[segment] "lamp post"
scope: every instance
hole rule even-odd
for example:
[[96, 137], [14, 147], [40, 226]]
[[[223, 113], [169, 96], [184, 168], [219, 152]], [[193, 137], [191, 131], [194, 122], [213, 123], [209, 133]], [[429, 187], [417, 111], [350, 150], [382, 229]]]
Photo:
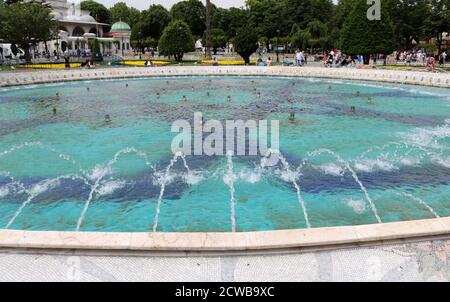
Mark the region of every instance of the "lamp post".
[[141, 33], [139, 30], [138, 35], [138, 45], [139, 59], [143, 58], [142, 57], [142, 53], [141, 40]]
[[279, 63], [279, 35], [280, 31], [281, 30], [277, 29], [277, 32], [276, 45], [277, 43], [276, 47], [276, 51], [277, 63]]
[[211, 9], [211, 4], [210, 0], [206, 0], [206, 31], [205, 35], [206, 49], [206, 55], [209, 60], [211, 57], [211, 17], [210, 12], [211, 14], [210, 7]]

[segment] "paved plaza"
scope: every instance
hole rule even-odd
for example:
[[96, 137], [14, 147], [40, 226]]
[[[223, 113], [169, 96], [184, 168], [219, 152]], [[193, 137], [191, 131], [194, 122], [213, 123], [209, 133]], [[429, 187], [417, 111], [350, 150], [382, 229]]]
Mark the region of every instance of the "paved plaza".
[[210, 257], [194, 256], [190, 257], [132, 256], [90, 256], [76, 255], [71, 252], [52, 254], [25, 253], [14, 251], [0, 251], [0, 281], [122, 281], [191, 282], [276, 281], [323, 281], [327, 282], [348, 281], [450, 281], [450, 240], [438, 240], [406, 244], [344, 249], [328, 251], [296, 253], [260, 256], [214, 256]]

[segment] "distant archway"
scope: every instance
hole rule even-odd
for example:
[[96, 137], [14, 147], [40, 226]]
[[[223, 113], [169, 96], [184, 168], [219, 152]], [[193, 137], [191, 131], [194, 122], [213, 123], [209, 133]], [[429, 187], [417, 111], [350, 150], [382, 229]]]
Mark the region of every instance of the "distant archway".
[[59, 26], [59, 30], [61, 31], [65, 31], [65, 32], [69, 33], [69, 32], [66, 27], [62, 26]]
[[83, 36], [85, 32], [84, 31], [81, 27], [77, 26], [78, 27], [75, 27], [72, 33], [72, 36], [81, 37]]

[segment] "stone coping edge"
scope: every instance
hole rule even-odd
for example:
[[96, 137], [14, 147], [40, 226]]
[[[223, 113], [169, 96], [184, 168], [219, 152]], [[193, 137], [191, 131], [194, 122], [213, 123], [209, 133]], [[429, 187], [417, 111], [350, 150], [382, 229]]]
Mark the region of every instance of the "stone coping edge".
[[63, 250], [136, 251], [161, 252], [223, 252], [264, 251], [303, 248], [316, 248], [320, 249], [331, 248], [346, 245], [380, 243], [387, 241], [427, 238], [450, 235], [450, 217], [367, 225], [271, 231], [232, 233], [116, 233], [32, 231], [10, 230], [0, 230], [0, 248], [33, 249]]
[[42, 71], [4, 72], [0, 73], [0, 87], [31, 85], [75, 81], [151, 77], [174, 76], [267, 76], [321, 78], [347, 80], [357, 80], [382, 82], [450, 88], [450, 73], [413, 72], [415, 71], [379, 69], [335, 68], [309, 67], [278, 67], [234, 66], [221, 66], [217, 67], [209, 66], [171, 66], [167, 67], [155, 67], [151, 68], [139, 67], [109, 68], [94, 69], [48, 70]]

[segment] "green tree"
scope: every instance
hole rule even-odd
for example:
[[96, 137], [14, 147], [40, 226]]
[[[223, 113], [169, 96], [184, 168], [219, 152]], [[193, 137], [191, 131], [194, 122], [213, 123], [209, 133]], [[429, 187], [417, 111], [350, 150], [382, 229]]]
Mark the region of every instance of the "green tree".
[[336, 8], [336, 17], [335, 15], [336, 24], [338, 28], [342, 28], [343, 25], [348, 15], [350, 14], [355, 2], [359, 0], [339, 0], [338, 4]]
[[[291, 20], [291, 26], [295, 23], [299, 24], [300, 28], [306, 28], [307, 24], [315, 20], [318, 20], [324, 23], [330, 22], [333, 19], [334, 7], [332, 0], [288, 0], [285, 6], [285, 10], [287, 10], [286, 16], [289, 16]], [[356, 0], [364, 3], [367, 1], [360, 0]]]
[[370, 21], [367, 17], [367, 11], [369, 7], [365, 1], [354, 1], [352, 10], [345, 21], [341, 33], [341, 43], [342, 51], [347, 54], [352, 55], [360, 54], [364, 56], [364, 63], [369, 65], [369, 59], [371, 54], [382, 53], [386, 55], [392, 53], [395, 49], [395, 42], [394, 27], [390, 17], [388, 8], [390, 4], [386, 0], [381, 2], [381, 20], [376, 20]]
[[160, 54], [168, 56], [174, 56], [176, 61], [181, 62], [183, 57], [185, 53], [195, 50], [195, 41], [193, 36], [188, 25], [184, 22], [180, 20], [175, 20], [170, 23], [165, 29], [159, 41], [158, 48]]
[[406, 49], [410, 49], [414, 40], [418, 42], [425, 37], [425, 23], [431, 13], [429, 4], [429, 0], [405, 0], [401, 1], [393, 1], [391, 8], [391, 15], [396, 17], [393, 20], [395, 29], [397, 45], [401, 48]]
[[[222, 29], [218, 28], [213, 28], [211, 31], [210, 41], [214, 56], [215, 55], [217, 54], [217, 49], [223, 47], [225, 47], [227, 43], [227, 38], [225, 33]], [[203, 39], [204, 42], [206, 46], [206, 44], [205, 39], [206, 41], [206, 33]]]
[[56, 35], [57, 29], [57, 22], [54, 18], [49, 7], [41, 3], [32, 1], [33, 2], [18, 2], [7, 5], [0, 5], [0, 37], [4, 40], [10, 43], [17, 45], [23, 49], [25, 53], [25, 57], [27, 62], [31, 60], [29, 51], [30, 43], [34, 42], [36, 43], [53, 39]]
[[298, 24], [294, 24], [293, 26], [289, 37], [291, 46], [295, 47], [296, 48], [307, 48], [310, 44], [310, 42], [312, 38], [312, 36], [309, 31], [305, 30], [301, 30], [299, 25]]
[[119, 2], [114, 5], [114, 6], [110, 8], [111, 22], [112, 23], [114, 23], [120, 21], [126, 22], [128, 24], [132, 27], [139, 21], [140, 15], [140, 11], [132, 7], [128, 7], [125, 2]]
[[188, 24], [192, 33], [197, 36], [202, 36], [206, 28], [206, 10], [204, 4], [199, 0], [187, 0], [185, 1], [179, 2], [172, 6], [170, 13], [171, 13], [173, 20], [181, 20]]
[[246, 64], [250, 64], [250, 56], [257, 50], [258, 46], [257, 41], [258, 43], [258, 36], [253, 27], [249, 25], [246, 25], [238, 30], [238, 32], [234, 40], [235, 47], [236, 51], [244, 60]]
[[228, 40], [232, 39], [236, 36], [238, 29], [242, 28], [247, 24], [250, 17], [249, 11], [244, 9], [238, 8], [222, 9], [224, 8], [217, 8], [213, 13], [212, 23], [212, 27], [222, 29], [225, 33]]
[[289, 15], [290, 11], [286, 8], [288, 4], [286, 0], [247, 0], [246, 4], [249, 10], [251, 23], [258, 32], [259, 36], [264, 36], [270, 39], [282, 36], [287, 36], [292, 25]]
[[147, 37], [151, 37], [157, 40], [160, 38], [165, 27], [169, 24], [172, 19], [170, 14], [168, 10], [161, 5], [151, 5], [148, 10], [143, 11], [141, 15], [140, 22], [142, 34]]
[[99, 22], [109, 24], [111, 23], [111, 15], [109, 10], [103, 5], [99, 3], [92, 0], [85, 0], [80, 3], [80, 7], [82, 10], [86, 10], [90, 12], [90, 15], [94, 18]]
[[425, 33], [427, 33], [429, 37], [435, 38], [439, 54], [441, 51], [443, 40], [443, 36], [444, 32], [450, 32], [450, 0], [428, 0], [429, 4], [430, 12], [424, 23]]
[[305, 48], [312, 47], [317, 47], [324, 48], [328, 41], [328, 29], [325, 24], [318, 20], [313, 21], [309, 22], [304, 30], [301, 30], [298, 24], [294, 24], [290, 36], [291, 45], [297, 47]]

